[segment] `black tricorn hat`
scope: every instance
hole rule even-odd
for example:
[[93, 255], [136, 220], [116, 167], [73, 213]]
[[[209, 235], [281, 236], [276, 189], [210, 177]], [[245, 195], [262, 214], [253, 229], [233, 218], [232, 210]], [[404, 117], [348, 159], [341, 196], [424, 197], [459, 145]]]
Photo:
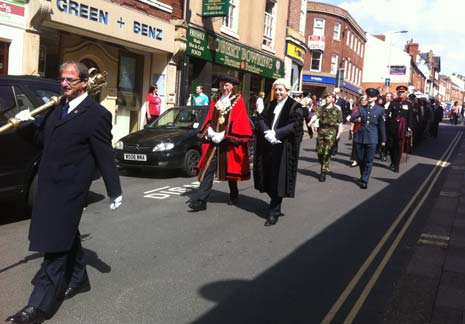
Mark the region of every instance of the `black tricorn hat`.
[[367, 96], [370, 97], [377, 97], [379, 95], [379, 91], [377, 89], [373, 88], [367, 88], [365, 91]]
[[239, 80], [235, 77], [230, 75], [224, 74], [223, 75], [219, 75], [217, 78], [217, 81], [218, 83], [222, 81], [231, 83], [232, 84], [237, 85], [239, 84]]
[[396, 87], [396, 91], [399, 92], [404, 92], [408, 90], [407, 86], [403, 85], [398, 85], [400, 86]]
[[416, 95], [412, 93], [408, 95], [408, 98], [415, 99], [416, 97]]

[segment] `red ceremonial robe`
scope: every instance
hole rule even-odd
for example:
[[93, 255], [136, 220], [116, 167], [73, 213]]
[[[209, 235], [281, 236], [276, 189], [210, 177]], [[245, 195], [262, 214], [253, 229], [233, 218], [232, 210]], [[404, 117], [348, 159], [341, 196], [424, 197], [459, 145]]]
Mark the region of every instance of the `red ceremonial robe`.
[[[219, 110], [215, 106], [218, 98], [214, 98], [211, 103], [209, 111], [198, 136], [203, 139], [202, 150], [202, 155], [198, 164], [199, 174], [199, 180], [202, 181], [205, 172], [209, 165], [214, 154], [216, 154], [217, 160], [217, 177], [219, 181], [230, 180], [242, 181], [250, 179], [250, 167], [248, 155], [247, 142], [253, 139], [252, 131], [244, 101], [240, 94], [231, 94], [230, 98], [232, 109], [224, 115], [224, 123], [220, 124], [218, 120], [220, 116]], [[225, 131], [224, 139], [217, 145], [208, 138], [208, 128], [210, 127], [217, 132]]]

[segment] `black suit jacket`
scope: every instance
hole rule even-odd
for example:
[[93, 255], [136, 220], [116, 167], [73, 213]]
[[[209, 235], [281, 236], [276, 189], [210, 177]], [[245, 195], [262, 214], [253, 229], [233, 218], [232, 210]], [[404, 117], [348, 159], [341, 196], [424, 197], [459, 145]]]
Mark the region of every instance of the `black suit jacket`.
[[47, 113], [39, 128], [38, 134], [43, 144], [43, 150], [38, 173], [38, 190], [34, 202], [29, 235], [31, 250], [43, 252], [60, 252], [70, 250], [77, 231], [86, 197], [96, 170], [99, 170], [105, 183], [108, 195], [113, 198], [118, 197], [122, 192], [113, 152], [111, 130], [112, 126], [111, 113], [91, 98], [88, 97], [64, 118], [60, 121], [61, 109], [60, 105]]

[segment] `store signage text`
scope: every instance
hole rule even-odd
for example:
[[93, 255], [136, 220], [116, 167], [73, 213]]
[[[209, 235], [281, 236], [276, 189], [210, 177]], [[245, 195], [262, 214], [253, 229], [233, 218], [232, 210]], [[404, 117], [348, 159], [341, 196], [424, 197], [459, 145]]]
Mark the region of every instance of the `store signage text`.
[[0, 21], [4, 21], [7, 25], [18, 26], [24, 26], [24, 22], [25, 10], [24, 3], [16, 1], [10, 0], [4, 0], [0, 2]]
[[[59, 11], [85, 19], [100, 23], [101, 24], [108, 25], [112, 20], [109, 12], [74, 0], [56, 0], [56, 6]], [[163, 40], [163, 30], [154, 26], [152, 26], [133, 20], [132, 29], [134, 33], [145, 37], [157, 40]], [[114, 20], [115, 23], [119, 24], [120, 29], [125, 27], [126, 22], [124, 20], [122, 16], [118, 20]]]
[[230, 66], [239, 69], [271, 78], [281, 78], [284, 74], [284, 65], [282, 61], [271, 56], [263, 54], [258, 51], [233, 42], [217, 35], [208, 34], [201, 30], [189, 28], [188, 35], [188, 47], [187, 51], [189, 55], [213, 62], [219, 64]]
[[222, 16], [227, 16], [228, 14], [229, 0], [203, 0], [202, 15], [203, 16], [211, 17]]
[[290, 42], [287, 42], [287, 46], [286, 55], [299, 62], [299, 63], [303, 63], [304, 62], [305, 54], [305, 49], [302, 47]]
[[324, 76], [315, 75], [305, 74], [302, 77], [302, 81], [305, 82], [310, 82], [328, 84], [335, 85], [336, 83], [336, 78]]

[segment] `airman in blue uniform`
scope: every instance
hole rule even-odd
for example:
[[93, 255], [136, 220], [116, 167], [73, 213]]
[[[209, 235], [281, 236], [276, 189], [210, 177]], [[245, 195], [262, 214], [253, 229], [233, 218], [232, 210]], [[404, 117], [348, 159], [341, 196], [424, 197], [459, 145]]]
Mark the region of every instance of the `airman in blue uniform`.
[[368, 105], [359, 107], [359, 108], [355, 113], [351, 115], [351, 121], [357, 121], [361, 122], [361, 126], [358, 132], [354, 135], [354, 139], [357, 149], [357, 158], [360, 170], [361, 177], [360, 180], [360, 187], [365, 190], [370, 176], [377, 145], [378, 143], [378, 133], [381, 137], [380, 145], [385, 146], [386, 138], [384, 108], [376, 104], [376, 100], [379, 93], [378, 89], [368, 88], [366, 92], [368, 99]]

